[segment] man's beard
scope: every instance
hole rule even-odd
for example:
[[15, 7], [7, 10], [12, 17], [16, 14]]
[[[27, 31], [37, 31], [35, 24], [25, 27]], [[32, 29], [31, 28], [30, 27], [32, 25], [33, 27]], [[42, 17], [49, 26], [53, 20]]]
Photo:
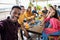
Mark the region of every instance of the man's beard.
[[12, 18], [14, 22], [17, 22], [19, 17], [15, 16], [12, 17]]

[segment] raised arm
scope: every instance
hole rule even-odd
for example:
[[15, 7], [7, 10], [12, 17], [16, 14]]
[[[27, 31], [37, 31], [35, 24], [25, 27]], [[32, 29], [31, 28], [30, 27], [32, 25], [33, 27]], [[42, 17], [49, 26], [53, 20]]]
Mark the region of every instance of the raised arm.
[[45, 23], [45, 22], [49, 21], [51, 16], [53, 12], [50, 13], [48, 12], [45, 18], [42, 22], [41, 25], [44, 25]]

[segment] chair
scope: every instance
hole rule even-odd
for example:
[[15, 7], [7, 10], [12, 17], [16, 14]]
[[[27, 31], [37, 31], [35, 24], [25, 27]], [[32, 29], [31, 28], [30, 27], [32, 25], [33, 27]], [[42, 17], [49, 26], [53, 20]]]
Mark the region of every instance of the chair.
[[50, 40], [60, 40], [60, 35], [51, 35], [47, 38]]
[[60, 40], [60, 36], [59, 35], [58, 40]]

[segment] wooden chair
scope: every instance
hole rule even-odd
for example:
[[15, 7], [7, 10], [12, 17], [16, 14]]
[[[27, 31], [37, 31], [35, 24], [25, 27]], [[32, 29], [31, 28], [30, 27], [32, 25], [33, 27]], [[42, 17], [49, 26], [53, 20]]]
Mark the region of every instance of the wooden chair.
[[48, 39], [50, 40], [54, 40], [54, 37], [53, 36], [49, 36]]
[[59, 35], [58, 40], [60, 40], [60, 36]]
[[50, 40], [60, 40], [60, 36], [58, 35], [51, 35], [47, 38]]

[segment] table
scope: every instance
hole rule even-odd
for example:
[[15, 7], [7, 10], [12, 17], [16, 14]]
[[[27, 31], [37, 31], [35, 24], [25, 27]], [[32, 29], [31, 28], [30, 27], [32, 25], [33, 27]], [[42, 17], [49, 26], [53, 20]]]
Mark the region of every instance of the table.
[[44, 27], [40, 26], [35, 26], [37, 27], [34, 27], [27, 29], [27, 31], [35, 34], [38, 34], [38, 40], [40, 40], [40, 35], [42, 35], [42, 32]]

